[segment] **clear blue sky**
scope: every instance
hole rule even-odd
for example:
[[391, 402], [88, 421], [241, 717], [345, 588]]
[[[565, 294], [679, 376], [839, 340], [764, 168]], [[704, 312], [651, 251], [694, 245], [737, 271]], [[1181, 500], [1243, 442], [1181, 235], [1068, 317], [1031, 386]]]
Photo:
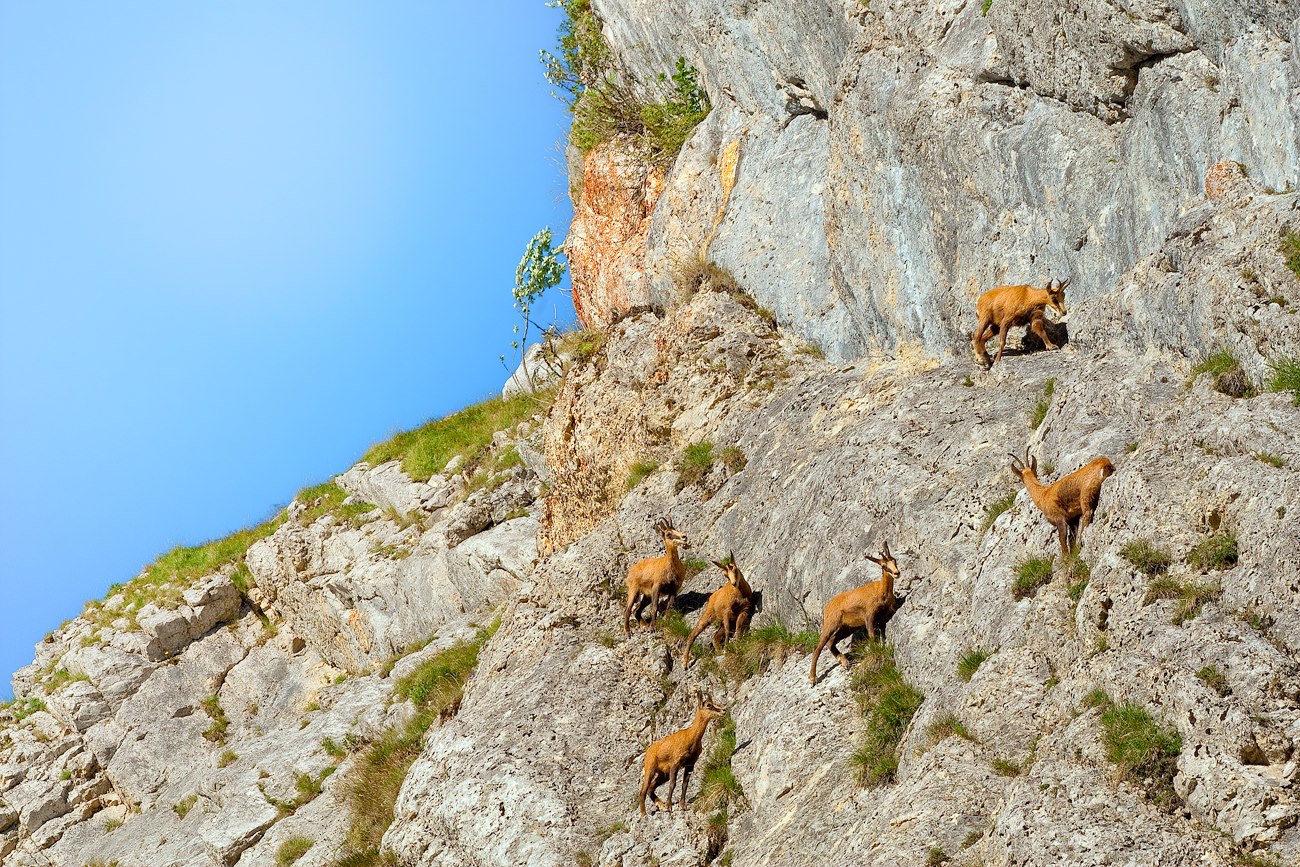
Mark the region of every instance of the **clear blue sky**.
[[[373, 442], [498, 390], [511, 336], [513, 271], [531, 234], [548, 223], [561, 237], [571, 216], [557, 146], [568, 123], [542, 76], [538, 50], [552, 47], [560, 14], [536, 0], [462, 4], [281, 2], [91, 4], [0, 0], [0, 453], [5, 481], [0, 517], [0, 697], [9, 695], [8, 673], [32, 660], [32, 645], [114, 582], [128, 579], [157, 554], [176, 544], [194, 544], [261, 520], [302, 487], [344, 470]], [[557, 290], [544, 306], [571, 321], [570, 298]]]

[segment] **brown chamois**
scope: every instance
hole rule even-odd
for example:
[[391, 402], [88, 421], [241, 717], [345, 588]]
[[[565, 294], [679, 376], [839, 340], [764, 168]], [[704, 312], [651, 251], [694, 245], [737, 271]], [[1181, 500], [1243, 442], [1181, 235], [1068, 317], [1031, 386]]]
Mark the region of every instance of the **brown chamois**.
[[[987, 369], [1002, 358], [1010, 328], [1025, 326], [1036, 333], [1048, 349], [1058, 349], [1046, 332], [1045, 310], [1049, 305], [1062, 316], [1066, 316], [1065, 291], [1071, 280], [1054, 285], [1050, 276], [1047, 285], [1041, 289], [1028, 285], [998, 286], [982, 294], [977, 301], [978, 325], [972, 340], [975, 352]], [[993, 363], [988, 358], [985, 343], [994, 334], [999, 335], [999, 346]]]
[[666, 553], [661, 556], [642, 559], [629, 568], [626, 580], [627, 594], [624, 615], [625, 634], [630, 635], [629, 621], [634, 611], [639, 623], [647, 602], [651, 607], [651, 625], [657, 622], [658, 616], [671, 608], [686, 576], [684, 565], [679, 554], [679, 548], [687, 546], [687, 537], [675, 529], [668, 518], [660, 518], [653, 527], [661, 534]]
[[816, 684], [818, 658], [823, 648], [829, 645], [831, 651], [843, 667], [849, 668], [849, 658], [836, 647], [837, 642], [848, 636], [857, 629], [865, 627], [871, 641], [877, 637], [876, 621], [881, 614], [892, 612], [898, 603], [894, 593], [894, 584], [899, 575], [897, 564], [886, 541], [878, 558], [867, 554], [868, 559], [881, 566], [882, 578], [868, 584], [836, 595], [825, 605], [820, 638], [812, 657], [809, 682]]
[[[671, 811], [673, 794], [679, 770], [683, 776], [681, 792], [681, 808], [686, 809], [687, 793], [690, 776], [701, 752], [703, 737], [709, 722], [722, 716], [726, 711], [701, 693], [697, 693], [697, 706], [692, 724], [687, 728], [675, 732], [651, 744], [645, 752], [643, 777], [639, 799], [640, 813], [646, 815], [645, 802], [648, 795], [660, 809]], [[667, 779], [669, 786], [666, 800], [660, 799], [654, 792]]]
[[1057, 529], [1062, 555], [1068, 555], [1072, 545], [1078, 542], [1080, 534], [1091, 523], [1102, 483], [1115, 471], [1111, 461], [1105, 457], [1096, 458], [1081, 468], [1059, 479], [1049, 486], [1045, 486], [1038, 480], [1036, 458], [1031, 458], [1027, 446], [1024, 462], [1011, 453], [1011, 471], [1021, 478], [1033, 501], [1049, 522]]
[[728, 562], [713, 561], [715, 565], [724, 572], [726, 582], [711, 594], [696, 625], [688, 637], [682, 658], [683, 671], [689, 668], [692, 648], [697, 637], [710, 625], [717, 624], [712, 641], [716, 651], [720, 651], [725, 641], [740, 635], [746, 631], [753, 607], [753, 590], [736, 564], [734, 553], [729, 552]]

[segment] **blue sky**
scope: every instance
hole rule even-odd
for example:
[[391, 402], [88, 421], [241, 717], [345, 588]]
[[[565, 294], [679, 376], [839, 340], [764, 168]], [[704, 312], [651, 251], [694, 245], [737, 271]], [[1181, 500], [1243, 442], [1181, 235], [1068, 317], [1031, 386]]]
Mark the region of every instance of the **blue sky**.
[[[220, 536], [265, 517], [302, 487], [343, 470], [371, 443], [496, 391], [505, 377], [497, 356], [510, 350], [514, 269], [531, 234], [548, 224], [562, 237], [570, 216], [559, 142], [568, 122], [543, 77], [537, 51], [553, 46], [560, 13], [535, 0], [470, 4], [285, 2], [81, 4], [0, 0], [0, 451], [6, 482], [0, 521], [0, 697], [9, 695], [8, 673], [32, 660], [32, 645], [113, 582], [129, 579], [161, 550]], [[570, 298], [558, 290], [542, 306], [571, 321]]]

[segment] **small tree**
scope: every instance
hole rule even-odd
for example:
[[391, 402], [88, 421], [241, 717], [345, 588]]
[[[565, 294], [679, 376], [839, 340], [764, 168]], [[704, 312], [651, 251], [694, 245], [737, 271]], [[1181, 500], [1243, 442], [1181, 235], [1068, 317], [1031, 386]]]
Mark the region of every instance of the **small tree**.
[[[514, 307], [520, 314], [522, 322], [522, 334], [520, 325], [514, 325], [513, 332], [520, 337], [512, 342], [512, 347], [520, 353], [520, 364], [531, 391], [534, 387], [531, 371], [526, 364], [527, 342], [530, 328], [546, 331], [531, 319], [531, 308], [544, 294], [547, 290], [559, 284], [565, 272], [565, 265], [557, 258], [562, 252], [562, 247], [552, 247], [552, 231], [547, 227], [535, 234], [529, 243], [516, 271], [516, 283], [513, 291]], [[499, 358], [508, 371], [503, 354]]]

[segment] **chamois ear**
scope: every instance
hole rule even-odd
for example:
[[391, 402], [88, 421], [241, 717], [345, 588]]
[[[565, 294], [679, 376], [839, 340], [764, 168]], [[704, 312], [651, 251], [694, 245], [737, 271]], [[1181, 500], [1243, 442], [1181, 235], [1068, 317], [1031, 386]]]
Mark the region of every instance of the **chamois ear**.
[[887, 540], [885, 540], [882, 547], [883, 557], [889, 559], [893, 559], [893, 555], [890, 551], [889, 544]]
[[717, 567], [721, 570], [726, 571], [726, 563], [722, 561], [711, 561], [713, 565]]
[[879, 565], [881, 564], [881, 560], [875, 556], [874, 556], [869, 553], [865, 555], [868, 560]]

